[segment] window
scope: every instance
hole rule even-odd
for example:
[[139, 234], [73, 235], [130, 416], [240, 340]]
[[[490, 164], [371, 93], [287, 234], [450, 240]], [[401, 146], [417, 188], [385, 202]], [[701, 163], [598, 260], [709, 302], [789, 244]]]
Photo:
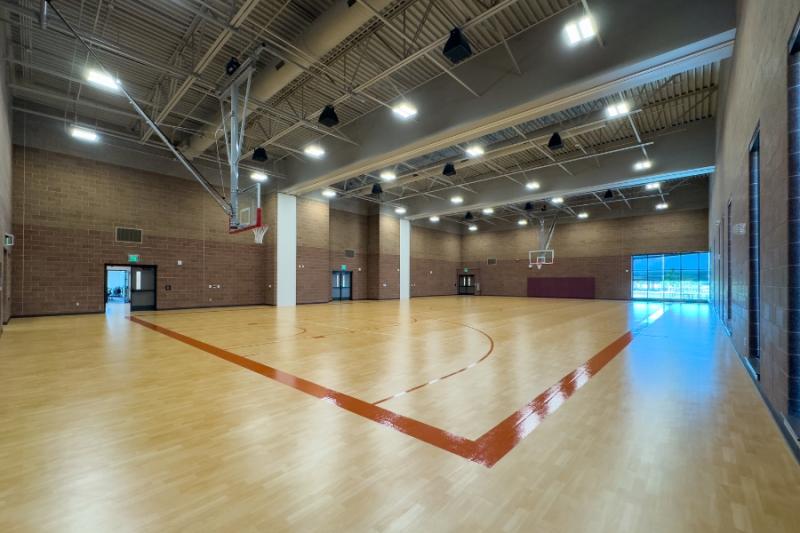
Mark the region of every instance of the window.
[[632, 299], [700, 301], [708, 301], [710, 293], [709, 278], [709, 252], [693, 252], [689, 253], [638, 255], [632, 257]]
[[749, 260], [749, 274], [749, 358], [758, 360], [760, 353], [760, 247], [760, 132], [756, 130], [751, 144], [749, 156]]

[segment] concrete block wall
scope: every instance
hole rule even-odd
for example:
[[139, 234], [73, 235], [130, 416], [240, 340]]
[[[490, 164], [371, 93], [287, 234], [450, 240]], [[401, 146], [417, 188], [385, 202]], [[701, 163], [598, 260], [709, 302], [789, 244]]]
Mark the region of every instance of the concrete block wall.
[[[141, 264], [157, 265], [157, 302], [160, 309], [225, 305], [264, 304], [267, 263], [264, 248], [254, 243], [250, 232], [232, 236], [227, 233], [227, 217], [202, 188], [193, 181], [144, 172], [55, 153], [15, 146], [13, 157], [13, 226], [18, 244], [14, 247], [12, 312], [14, 316], [102, 311], [104, 302], [104, 272], [106, 263], [127, 264], [129, 254], [139, 254]], [[143, 242], [139, 244], [114, 242], [116, 226], [143, 229]]]
[[[788, 340], [791, 329], [789, 298], [789, 225], [798, 223], [797, 213], [790, 213], [790, 204], [798, 199], [786, 199], [789, 189], [789, 154], [795, 150], [788, 141], [797, 137], [797, 119], [799, 102], [789, 100], [789, 41], [800, 12], [800, 4], [795, 0], [752, 0], [739, 3], [739, 16], [736, 41], [730, 73], [718, 123], [717, 168], [712, 181], [709, 224], [710, 245], [718, 254], [714, 261], [713, 290], [715, 308], [730, 330], [732, 342], [741, 355], [749, 356], [749, 235], [748, 218], [749, 146], [755, 130], [760, 129], [761, 171], [761, 232], [760, 385], [773, 408], [786, 416], [791, 411], [790, 388], [800, 393], [800, 358], [790, 355]], [[800, 400], [794, 404], [794, 415], [800, 414]], [[731, 231], [743, 223], [744, 232]], [[730, 250], [727, 244], [730, 235]]]
[[[6, 85], [6, 66], [0, 66], [0, 239], [6, 233], [12, 233], [12, 156], [10, 94]], [[2, 325], [7, 322], [11, 314], [11, 276], [13, 248], [8, 249], [0, 248], [0, 333], [2, 333]], [[0, 57], [6, 57], [6, 39], [4, 33], [4, 25], [0, 24]]]

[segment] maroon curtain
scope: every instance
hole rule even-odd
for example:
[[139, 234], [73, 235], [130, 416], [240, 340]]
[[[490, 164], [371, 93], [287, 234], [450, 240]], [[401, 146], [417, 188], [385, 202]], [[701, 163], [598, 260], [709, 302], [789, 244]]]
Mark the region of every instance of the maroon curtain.
[[582, 298], [591, 299], [595, 298], [595, 278], [591, 277], [554, 277], [550, 278], [540, 277], [529, 277], [527, 281], [527, 297], [534, 297], [561, 298]]

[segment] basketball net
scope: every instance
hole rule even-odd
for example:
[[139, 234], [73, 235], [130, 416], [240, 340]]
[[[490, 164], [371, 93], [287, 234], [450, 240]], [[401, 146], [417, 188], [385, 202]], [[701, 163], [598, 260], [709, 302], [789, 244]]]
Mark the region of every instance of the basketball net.
[[266, 224], [255, 228], [252, 230], [254, 234], [256, 244], [263, 244], [263, 239], [269, 228]]

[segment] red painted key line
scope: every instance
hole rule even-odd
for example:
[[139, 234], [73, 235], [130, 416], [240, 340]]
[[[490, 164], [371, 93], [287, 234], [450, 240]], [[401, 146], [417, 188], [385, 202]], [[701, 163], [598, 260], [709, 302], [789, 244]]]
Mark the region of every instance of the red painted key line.
[[[157, 332], [300, 391], [328, 402], [352, 413], [363, 417], [474, 462], [491, 468], [525, 438], [548, 416], [557, 410], [561, 405], [626, 347], [634, 339], [634, 332], [628, 331], [596, 354], [583, 365], [570, 373], [474, 441], [402, 415], [274, 368], [147, 321], [135, 316], [128, 316], [129, 320]], [[647, 326], [663, 315], [663, 310], [652, 314], [646, 321]]]

